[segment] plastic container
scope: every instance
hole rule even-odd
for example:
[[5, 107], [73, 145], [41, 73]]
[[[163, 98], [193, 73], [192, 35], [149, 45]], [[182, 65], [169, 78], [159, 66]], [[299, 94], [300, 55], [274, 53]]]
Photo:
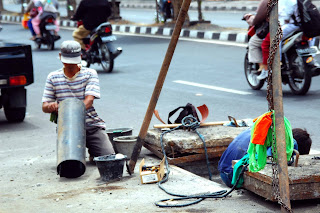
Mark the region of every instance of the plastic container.
[[134, 129], [130, 128], [116, 128], [114, 129], [107, 129], [106, 132], [108, 135], [109, 139], [112, 144], [115, 151], [115, 153], [119, 153], [114, 144], [113, 138], [121, 136], [128, 136], [132, 135], [132, 130]]
[[114, 145], [119, 153], [126, 155], [128, 159], [130, 159], [134, 148], [137, 141], [137, 136], [121, 136], [113, 139], [114, 141]]
[[123, 175], [124, 164], [127, 157], [127, 156], [120, 154], [113, 154], [111, 155], [107, 155], [96, 157], [94, 158], [94, 162], [95, 161], [100, 174], [101, 180], [105, 182], [108, 181], [115, 179], [121, 178]]

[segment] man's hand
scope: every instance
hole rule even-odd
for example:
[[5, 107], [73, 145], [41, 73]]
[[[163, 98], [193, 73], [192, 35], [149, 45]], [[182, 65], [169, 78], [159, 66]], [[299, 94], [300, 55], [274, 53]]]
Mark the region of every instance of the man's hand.
[[42, 108], [43, 112], [47, 113], [58, 112], [58, 103], [56, 102], [44, 102], [42, 106]]
[[90, 95], [87, 95], [83, 101], [85, 105], [86, 110], [90, 108], [91, 107], [92, 107], [94, 99], [94, 96]]
[[252, 14], [246, 14], [243, 16], [243, 20], [248, 20], [248, 18], [252, 16]]
[[250, 14], [246, 14], [245, 13], [244, 18], [250, 27], [251, 25], [252, 27], [252, 23], [255, 17], [254, 15]]

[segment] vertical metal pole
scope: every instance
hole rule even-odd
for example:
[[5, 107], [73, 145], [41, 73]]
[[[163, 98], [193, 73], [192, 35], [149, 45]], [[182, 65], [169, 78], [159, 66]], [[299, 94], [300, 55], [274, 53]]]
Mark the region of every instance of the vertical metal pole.
[[148, 108], [137, 139], [137, 142], [134, 148], [129, 164], [129, 169], [132, 174], [134, 171], [135, 165], [140, 154], [144, 141], [148, 129], [150, 124], [153, 113], [155, 108], [162, 89], [171, 61], [178, 41], [181, 31], [183, 25], [191, 2], [191, 0], [184, 0], [178, 16], [172, 36], [159, 74], [152, 96], [150, 100]]
[[[279, 186], [280, 196], [284, 204], [291, 209], [290, 200], [289, 182], [288, 173], [287, 161], [286, 150], [285, 133], [284, 124], [283, 101], [282, 86], [281, 73], [280, 62], [279, 47], [276, 52], [274, 60], [272, 66], [272, 71], [273, 93], [275, 116], [276, 136], [278, 160], [279, 182]], [[275, 5], [272, 10], [270, 16], [270, 32], [271, 42], [275, 38], [278, 26], [278, 5]], [[287, 212], [285, 208], [281, 205], [281, 212]]]

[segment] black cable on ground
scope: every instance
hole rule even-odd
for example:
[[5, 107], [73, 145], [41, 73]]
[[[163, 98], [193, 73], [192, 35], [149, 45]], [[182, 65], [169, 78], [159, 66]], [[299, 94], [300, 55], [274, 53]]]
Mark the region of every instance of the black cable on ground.
[[[156, 202], [155, 205], [159, 207], [184, 207], [199, 203], [207, 198], [224, 198], [228, 196], [236, 187], [240, 179], [240, 177], [244, 172], [247, 167], [248, 166], [243, 167], [237, 180], [233, 187], [228, 191], [227, 190], [223, 190], [207, 194], [197, 195], [183, 195], [172, 193], [166, 190], [161, 184], [166, 182], [168, 179], [170, 172], [168, 162], [163, 143], [163, 136], [168, 133], [178, 129], [182, 127], [191, 128], [191, 129], [196, 131], [196, 132], [204, 143], [205, 152], [207, 161], [207, 166], [209, 171], [210, 181], [211, 179], [211, 173], [209, 167], [207, 152], [205, 142], [203, 136], [196, 130], [200, 125], [200, 123], [192, 116], [186, 116], [182, 121], [182, 125], [179, 126], [175, 128], [165, 131], [160, 135], [160, 142], [163, 154], [164, 155], [167, 172], [162, 180], [158, 182], [158, 185], [160, 189], [161, 189], [168, 194], [173, 196], [180, 197], [178, 198], [174, 198], [164, 199]], [[192, 201], [188, 203], [171, 205], [169, 204], [160, 204], [161, 202], [172, 201], [187, 200], [190, 199], [197, 199], [194, 201]]]

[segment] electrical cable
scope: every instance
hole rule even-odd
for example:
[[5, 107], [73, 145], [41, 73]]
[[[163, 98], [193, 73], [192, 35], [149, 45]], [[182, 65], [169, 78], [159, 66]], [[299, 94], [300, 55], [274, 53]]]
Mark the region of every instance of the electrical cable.
[[[165, 164], [167, 172], [162, 180], [158, 182], [159, 188], [168, 194], [174, 196], [178, 197], [180, 198], [175, 198], [163, 199], [156, 202], [155, 201], [155, 205], [159, 207], [184, 207], [199, 203], [207, 198], [224, 198], [228, 196], [236, 187], [240, 179], [240, 176], [243, 174], [247, 167], [247, 165], [243, 166], [243, 167], [237, 180], [233, 187], [229, 191], [223, 190], [207, 194], [187, 195], [176, 194], [168, 191], [160, 184], [167, 182], [169, 177], [170, 171], [167, 156], [164, 148], [163, 141], [163, 136], [166, 134], [176, 130], [182, 128], [182, 127], [189, 128], [195, 131], [204, 143], [205, 155], [206, 153], [207, 166], [209, 171], [210, 181], [212, 176], [209, 167], [209, 162], [207, 154], [207, 151], [204, 138], [197, 130], [200, 124], [193, 116], [189, 115], [182, 119], [182, 125], [169, 130], [163, 132], [160, 136], [160, 141], [161, 147], [165, 160]], [[172, 201], [185, 200], [190, 199], [196, 199], [197, 200], [182, 204], [172, 204], [174, 205], [166, 204], [160, 204], [161, 202]]]

